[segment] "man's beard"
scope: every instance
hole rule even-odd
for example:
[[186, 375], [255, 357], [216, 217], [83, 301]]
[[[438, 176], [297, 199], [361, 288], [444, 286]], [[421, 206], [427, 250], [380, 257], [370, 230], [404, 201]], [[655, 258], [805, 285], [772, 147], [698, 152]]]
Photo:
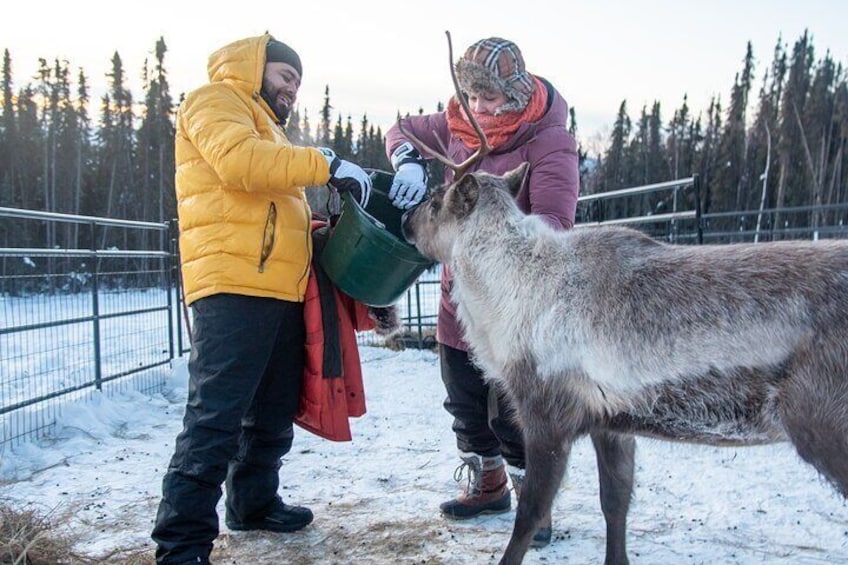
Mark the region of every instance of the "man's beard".
[[290, 113], [290, 107], [276, 104], [275, 98], [270, 96], [268, 92], [263, 87], [260, 94], [272, 110], [277, 118], [280, 125], [285, 125]]

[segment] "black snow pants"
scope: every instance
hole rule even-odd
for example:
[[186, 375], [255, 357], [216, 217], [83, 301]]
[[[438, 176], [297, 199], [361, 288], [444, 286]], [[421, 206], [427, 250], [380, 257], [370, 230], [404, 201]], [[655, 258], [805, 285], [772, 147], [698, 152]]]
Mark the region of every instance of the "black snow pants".
[[193, 317], [192, 350], [188, 366], [189, 388], [183, 429], [176, 439], [175, 451], [163, 480], [163, 492], [152, 536], [157, 545], [156, 558], [159, 564], [177, 563], [208, 557], [219, 531], [216, 506], [222, 495], [221, 485], [226, 481], [227, 493], [226, 510], [239, 520], [258, 515], [276, 502], [281, 459], [291, 448], [293, 437], [293, 420], [298, 407], [304, 364], [305, 329], [302, 303], [220, 293], [192, 303]]
[[486, 457], [502, 455], [508, 464], [523, 469], [525, 465], [523, 438], [519, 427], [514, 420], [514, 409], [503, 395], [498, 392], [496, 386], [490, 386], [484, 381], [482, 371], [471, 361], [467, 352], [439, 343], [441, 374], [448, 395], [443, 406], [455, 418], [452, 427], [457, 439], [457, 446], [460, 451], [474, 453]]

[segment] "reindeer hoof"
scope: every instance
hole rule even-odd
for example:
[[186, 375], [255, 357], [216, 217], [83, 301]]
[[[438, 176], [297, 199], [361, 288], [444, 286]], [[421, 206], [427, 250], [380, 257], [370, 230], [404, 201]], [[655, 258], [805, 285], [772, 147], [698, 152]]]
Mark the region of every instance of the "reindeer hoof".
[[535, 533], [528, 546], [535, 548], [539, 548], [547, 546], [551, 542], [552, 536], [552, 527], [540, 527]]

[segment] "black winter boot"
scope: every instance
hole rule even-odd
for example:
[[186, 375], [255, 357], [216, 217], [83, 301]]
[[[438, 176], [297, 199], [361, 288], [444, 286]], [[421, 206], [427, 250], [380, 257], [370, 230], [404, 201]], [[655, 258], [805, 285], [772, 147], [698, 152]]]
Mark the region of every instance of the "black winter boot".
[[269, 510], [260, 514], [242, 519], [235, 517], [228, 505], [227, 507], [225, 523], [230, 530], [238, 531], [255, 530], [264, 530], [276, 532], [291, 532], [299, 530], [311, 523], [313, 519], [313, 514], [310, 509], [304, 507], [287, 505], [277, 496]]
[[[546, 516], [545, 516], [534, 535], [530, 543], [530, 547], [545, 547], [550, 543], [552, 536], [552, 516], [549, 510]], [[510, 467], [509, 475], [515, 492], [517, 502], [520, 498], [524, 479], [524, 470]]]
[[511, 496], [508, 488], [504, 462], [502, 456], [492, 457], [484, 457], [471, 453], [464, 453], [460, 455], [463, 462], [457, 469], [455, 473], [455, 479], [461, 482], [463, 470], [468, 469], [468, 479], [463, 494], [440, 505], [440, 510], [445, 518], [459, 520], [472, 518], [482, 514], [496, 514], [506, 512], [511, 508]]
[[265, 530], [279, 532], [292, 532], [301, 529], [313, 521], [313, 514], [308, 508], [288, 505], [283, 502], [277, 492], [279, 481], [278, 471], [280, 466], [279, 459], [269, 466], [258, 466], [234, 460], [230, 462], [228, 475], [226, 480], [227, 490], [225, 523], [230, 530]]

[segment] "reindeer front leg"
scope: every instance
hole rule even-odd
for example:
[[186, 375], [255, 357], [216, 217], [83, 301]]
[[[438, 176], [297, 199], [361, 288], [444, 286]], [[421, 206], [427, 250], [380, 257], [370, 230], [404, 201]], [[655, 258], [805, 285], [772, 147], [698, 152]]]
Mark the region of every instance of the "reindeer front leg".
[[526, 472], [518, 505], [514, 527], [510, 540], [500, 563], [502, 565], [520, 565], [538, 525], [551, 509], [553, 501], [565, 471], [573, 441], [559, 442], [555, 445], [545, 442], [536, 442], [530, 441], [525, 444]]
[[605, 565], [629, 565], [626, 550], [626, 524], [633, 487], [634, 469], [635, 441], [633, 437], [610, 432], [599, 431], [591, 434], [592, 440], [596, 453], [599, 477], [601, 505], [606, 523], [606, 552]]
[[543, 381], [532, 371], [508, 381], [525, 441], [526, 472], [518, 504], [514, 528], [509, 543], [501, 560], [501, 565], [517, 565], [521, 563], [538, 525], [551, 509], [554, 498], [564, 475], [573, 442], [577, 438], [585, 423], [584, 412], [570, 395], [563, 395], [561, 390], [554, 392], [558, 385], [555, 380]]

